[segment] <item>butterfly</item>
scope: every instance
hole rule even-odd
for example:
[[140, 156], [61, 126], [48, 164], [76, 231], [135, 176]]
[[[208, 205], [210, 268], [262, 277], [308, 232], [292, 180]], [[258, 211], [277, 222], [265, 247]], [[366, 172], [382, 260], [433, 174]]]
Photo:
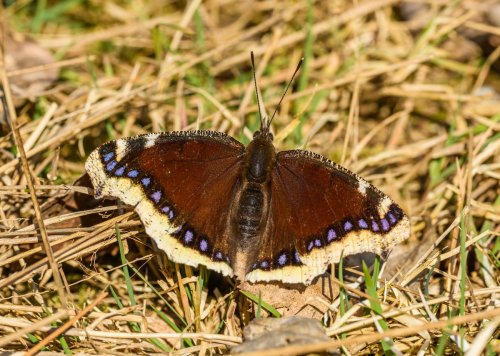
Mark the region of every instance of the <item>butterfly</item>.
[[[310, 284], [315, 277], [324, 273], [330, 264], [338, 262], [342, 256], [366, 252], [383, 254], [410, 236], [410, 221], [402, 209], [386, 195], [362, 178], [319, 154], [304, 150], [276, 151], [270, 125], [279, 105], [270, 119], [261, 119], [261, 129], [255, 132], [248, 146], [221, 132], [199, 130], [155, 133], [111, 141], [94, 150], [86, 161], [86, 169], [93, 184], [96, 198], [107, 196], [115, 197], [134, 207], [148, 234], [172, 261], [192, 266], [205, 265], [208, 269], [249, 282], [272, 281], [294, 284]], [[257, 99], [258, 93], [254, 71]]]

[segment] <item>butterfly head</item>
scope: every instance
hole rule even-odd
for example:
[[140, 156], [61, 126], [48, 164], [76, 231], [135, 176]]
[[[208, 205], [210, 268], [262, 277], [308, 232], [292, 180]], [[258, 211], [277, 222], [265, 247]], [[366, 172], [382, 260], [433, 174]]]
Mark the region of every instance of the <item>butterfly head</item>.
[[247, 147], [246, 152], [244, 175], [249, 182], [261, 183], [269, 181], [276, 154], [275, 148], [272, 142], [274, 136], [270, 132], [268, 126], [263, 126], [260, 130], [256, 131], [252, 140]]
[[272, 142], [274, 137], [272, 133], [270, 131], [270, 127], [271, 121], [269, 120], [263, 120], [261, 123], [261, 128], [255, 132], [254, 131], [253, 137], [254, 141], [256, 138], [257, 140], [262, 139], [266, 141]]

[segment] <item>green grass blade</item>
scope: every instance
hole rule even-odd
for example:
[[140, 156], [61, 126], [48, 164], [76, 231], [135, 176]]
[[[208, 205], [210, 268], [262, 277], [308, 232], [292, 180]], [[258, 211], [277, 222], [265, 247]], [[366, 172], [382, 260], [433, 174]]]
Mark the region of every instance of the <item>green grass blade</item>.
[[133, 266], [131, 265], [130, 267], [139, 278], [141, 278], [144, 283], [157, 295], [165, 304], [176, 316], [185, 326], [187, 326], [187, 322], [186, 321], [176, 310], [163, 296], [146, 278], [140, 271]]
[[341, 283], [339, 287], [339, 311], [341, 316], [344, 316], [348, 309], [348, 294], [344, 287], [343, 286], [344, 282], [343, 273], [343, 255], [341, 255], [339, 263], [338, 272], [338, 276], [339, 280]]
[[[369, 270], [364, 261], [363, 262], [363, 270], [365, 278], [365, 282], [367, 291], [371, 298], [369, 301], [371, 308], [376, 314], [381, 316], [383, 312], [382, 307], [380, 303], [377, 291], [377, 282], [380, 269], [380, 264], [378, 256], [374, 261], [373, 270], [373, 277], [370, 273]], [[392, 355], [394, 354], [391, 348], [392, 340], [381, 340], [380, 342], [384, 351], [385, 355]], [[378, 321], [381, 328], [385, 331], [389, 330], [387, 323], [384, 319]]]
[[[115, 224], [115, 230], [117, 238], [120, 253], [120, 257], [123, 271], [126, 283], [128, 296], [129, 296], [130, 304], [132, 306], [138, 305], [137, 304], [133, 288], [132, 281], [130, 277], [128, 261], [126, 258], [124, 251], [123, 242], [121, 238], [121, 233], [118, 227], [118, 224]], [[148, 341], [156, 346], [165, 352], [170, 352], [170, 347], [161, 340], [157, 338], [149, 338]], [[129, 326], [136, 332], [141, 332], [141, 324], [134, 322], [129, 322]], [[118, 296], [113, 290], [112, 293], [113, 295], [122, 309], [123, 305], [120, 301]], [[110, 290], [114, 289], [110, 286]]]
[[[168, 316], [168, 315], [153, 306], [150, 306], [153, 311], [166, 323], [173, 329], [178, 333], [181, 333], [182, 331]], [[190, 347], [194, 346], [193, 340], [189, 339], [182, 339], [183, 343], [185, 343], [186, 346]]]
[[121, 262], [125, 280], [127, 288], [127, 292], [129, 297], [131, 307], [136, 305], [136, 301], [133, 289], [133, 287], [129, 272], [128, 265], [128, 261], [125, 256], [124, 251], [123, 242], [121, 238], [121, 234], [117, 224], [115, 224], [115, 230], [119, 248]]
[[[340, 282], [339, 291], [339, 312], [341, 316], [344, 316], [348, 309], [349, 302], [348, 298], [348, 294], [346, 290], [343, 286], [344, 285], [343, 270], [343, 252], [342, 252], [339, 263], [338, 270], [338, 278]], [[341, 340], [347, 340], [347, 333], [340, 333]], [[347, 354], [344, 345], [342, 348], [342, 353]]]
[[443, 355], [447, 344], [448, 344], [449, 336], [448, 332], [446, 331], [445, 330], [439, 339], [437, 347], [435, 351], [435, 355], [438, 356], [439, 356]]
[[259, 303], [259, 297], [247, 291], [241, 290], [240, 292], [249, 299], [255, 303], [262, 306], [262, 308], [266, 310], [270, 313], [275, 317], [279, 317], [278, 318], [282, 316], [274, 307], [262, 300]]
[[119, 309], [122, 309], [123, 307], [123, 302], [122, 304], [121, 300], [116, 292], [112, 286], [110, 284], [109, 289], [113, 298]]
[[60, 344], [63, 349], [64, 354], [70, 355], [73, 354], [73, 353], [70, 348], [64, 336], [60, 336], [58, 339]]
[[256, 318], [259, 319], [261, 318], [262, 299], [261, 291], [259, 291], [258, 299], [257, 308]]

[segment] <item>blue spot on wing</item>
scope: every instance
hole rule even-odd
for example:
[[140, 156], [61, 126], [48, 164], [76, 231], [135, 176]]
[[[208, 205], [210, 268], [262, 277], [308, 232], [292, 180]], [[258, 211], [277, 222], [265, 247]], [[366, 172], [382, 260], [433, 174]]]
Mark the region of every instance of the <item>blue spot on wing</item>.
[[117, 162], [113, 160], [114, 161], [109, 162], [106, 166], [106, 170], [109, 172], [113, 170], [116, 167], [117, 163]]
[[336, 231], [332, 228], [328, 230], [327, 239], [328, 242], [330, 242], [335, 239], [337, 238], [337, 236]]
[[287, 256], [284, 252], [282, 255], [280, 255], [278, 259], [278, 263], [280, 266], [284, 266], [286, 264], [287, 260]]
[[364, 219], [360, 219], [358, 222], [359, 227], [364, 229], [368, 228], [368, 225]]
[[115, 172], [115, 175], [118, 176], [122, 176], [125, 170], [125, 166], [123, 166], [119, 167]]
[[140, 173], [136, 170], [134, 169], [130, 171], [127, 174], [128, 177], [132, 178], [136, 178], [139, 174]]
[[352, 223], [348, 220], [346, 221], [345, 221], [344, 225], [344, 229], [346, 232], [352, 229], [353, 227]]
[[192, 231], [190, 230], [186, 230], [184, 237], [184, 239], [185, 243], [189, 244], [190, 243], [193, 241], [194, 235]]
[[152, 198], [154, 202], [158, 204], [160, 202], [162, 194], [161, 195], [161, 191], [156, 191], [151, 195], [151, 199]]
[[110, 160], [114, 157], [114, 152], [110, 152], [106, 154], [103, 157], [104, 162], [108, 162]]

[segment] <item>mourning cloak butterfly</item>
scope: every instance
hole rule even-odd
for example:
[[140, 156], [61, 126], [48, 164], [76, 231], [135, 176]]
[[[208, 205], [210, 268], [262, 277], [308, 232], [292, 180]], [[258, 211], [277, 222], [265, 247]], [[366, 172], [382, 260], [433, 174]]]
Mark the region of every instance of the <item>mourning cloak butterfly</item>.
[[261, 127], [247, 147], [224, 133], [209, 131], [188, 131], [156, 133], [111, 141], [93, 151], [85, 164], [95, 189], [95, 197], [112, 196], [134, 206], [148, 233], [172, 261], [193, 266], [204, 265], [211, 270], [252, 282], [261, 281], [274, 281], [309, 284], [313, 278], [325, 272], [329, 264], [337, 262], [343, 256], [364, 252], [382, 253], [409, 237], [409, 220], [399, 206], [376, 188], [362, 178], [318, 154], [301, 150], [276, 152], [270, 130], [271, 120], [261, 120]]

